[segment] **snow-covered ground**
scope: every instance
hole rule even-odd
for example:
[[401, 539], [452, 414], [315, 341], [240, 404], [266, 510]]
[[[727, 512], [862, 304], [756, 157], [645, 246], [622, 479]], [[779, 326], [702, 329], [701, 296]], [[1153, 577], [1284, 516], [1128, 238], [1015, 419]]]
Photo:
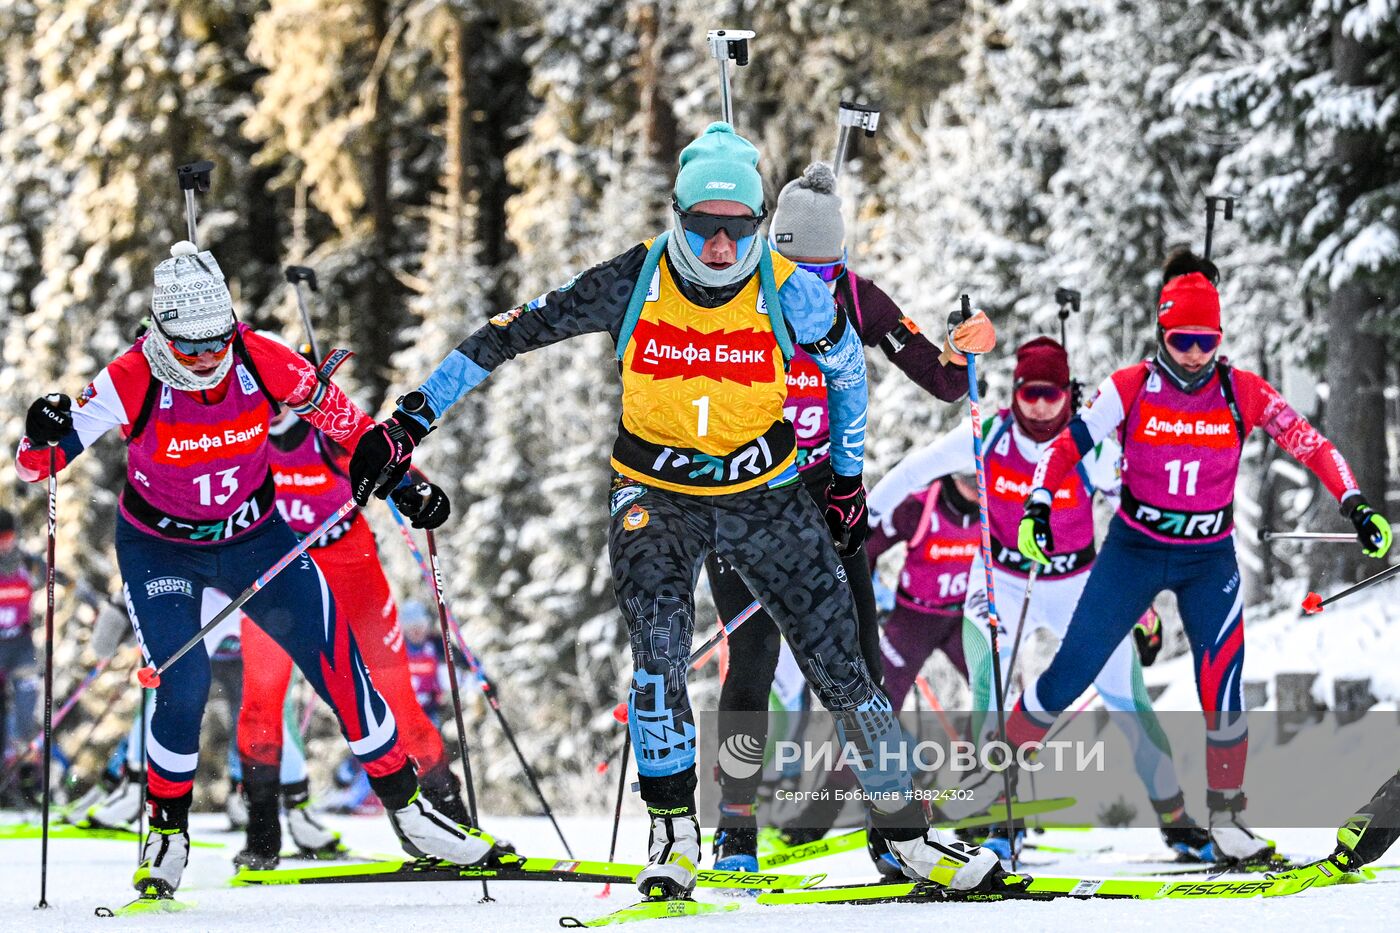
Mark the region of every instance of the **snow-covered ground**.
[[[223, 816], [201, 813], [194, 821], [196, 839], [226, 842], [225, 849], [196, 848], [180, 896], [196, 905], [190, 912], [153, 917], [97, 919], [94, 908], [126, 902], [135, 856], [135, 843], [60, 839], [51, 842], [48, 912], [37, 912], [39, 841], [0, 841], [0, 930], [51, 931], [61, 930], [282, 931], [488, 931], [492, 933], [557, 929], [561, 914], [588, 918], [634, 901], [628, 889], [615, 887], [607, 901], [597, 898], [601, 886], [539, 882], [492, 883], [493, 904], [480, 904], [480, 883], [370, 884], [235, 889], [226, 886], [240, 838], [222, 831]], [[742, 898], [740, 911], [670, 922], [679, 929], [737, 931], [807, 929], [886, 932], [899, 928], [991, 929], [1103, 931], [1146, 930], [1162, 931], [1267, 929], [1292, 931], [1393, 929], [1400, 898], [1400, 870], [1366, 884], [1314, 890], [1285, 898], [1188, 902], [1082, 902], [920, 905], [766, 907]], [[1073, 856], [1029, 851], [1032, 873], [1091, 877], [1147, 870], [1140, 860], [1164, 853], [1152, 830], [1051, 830], [1032, 841], [1075, 849]], [[506, 818], [486, 821], [528, 854], [563, 854], [550, 826], [543, 819]], [[398, 851], [390, 828], [384, 818], [327, 817], [355, 849], [371, 853]], [[603, 818], [565, 818], [562, 824], [579, 857], [605, 858], [611, 821]], [[832, 882], [871, 880], [872, 873], [863, 853], [851, 853], [803, 864], [803, 871], [826, 872]], [[1269, 833], [1290, 856], [1318, 856], [1331, 849], [1332, 833], [1321, 830], [1277, 830]], [[645, 823], [628, 817], [619, 842], [619, 861], [640, 861], [644, 853]], [[717, 892], [701, 889], [699, 899], [719, 899]], [[1400, 861], [1399, 851], [1384, 861]]]

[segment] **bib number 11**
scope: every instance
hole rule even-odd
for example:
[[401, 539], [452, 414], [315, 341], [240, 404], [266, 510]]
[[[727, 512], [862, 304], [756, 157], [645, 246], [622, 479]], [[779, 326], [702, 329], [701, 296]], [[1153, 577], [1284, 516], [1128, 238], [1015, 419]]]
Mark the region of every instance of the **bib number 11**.
[[1180, 460], [1171, 460], [1164, 465], [1169, 474], [1169, 494], [1174, 495], [1180, 494], [1181, 477], [1184, 472], [1186, 477], [1185, 490], [1185, 495], [1192, 496], [1196, 495], [1200, 460], [1195, 460], [1184, 463]]

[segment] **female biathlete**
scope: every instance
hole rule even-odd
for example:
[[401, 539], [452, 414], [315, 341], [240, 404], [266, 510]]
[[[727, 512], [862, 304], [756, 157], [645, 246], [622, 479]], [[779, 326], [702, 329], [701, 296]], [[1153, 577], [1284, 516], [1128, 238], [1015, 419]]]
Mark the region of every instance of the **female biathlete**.
[[[882, 289], [847, 269], [841, 204], [830, 167], [816, 162], [781, 190], [768, 233], [773, 250], [822, 279], [835, 299], [837, 309], [865, 347], [879, 346], [900, 371], [937, 399], [952, 403], [967, 393], [966, 358], [946, 347], [943, 355]], [[762, 609], [729, 636], [729, 668], [721, 689], [718, 720], [721, 744], [738, 733], [767, 743], [768, 704], [782, 645], [777, 624]], [[832, 480], [832, 440], [826, 376], [810, 354], [798, 347], [787, 374], [784, 413], [796, 431], [798, 476], [817, 505], [825, 506], [827, 488]], [[714, 841], [717, 869], [757, 871], [755, 801], [761, 772], [738, 779], [721, 770], [720, 824]], [[839, 555], [857, 608], [861, 653], [877, 684], [882, 677], [877, 612], [863, 536], [846, 539]], [[716, 553], [707, 559], [707, 572], [717, 610], [724, 621], [734, 618], [756, 598], [737, 572]], [[826, 834], [844, 803], [834, 796], [809, 808], [784, 829], [785, 840], [796, 845]], [[995, 331], [984, 315], [955, 336], [959, 344], [985, 353], [995, 346]], [[853, 785], [854, 776], [840, 772]]]
[[1241, 819], [1247, 738], [1242, 686], [1244, 650], [1243, 596], [1233, 537], [1232, 505], [1242, 446], [1250, 431], [1259, 426], [1318, 477], [1341, 504], [1368, 556], [1383, 557], [1392, 542], [1389, 524], [1366, 503], [1342, 455], [1262, 378], [1216, 358], [1223, 336], [1215, 265], [1181, 250], [1166, 262], [1158, 313], [1158, 350], [1155, 358], [1118, 370], [1102, 383], [1093, 402], [1070, 422], [1040, 457], [1018, 531], [1019, 551], [1047, 566], [1062, 558], [1063, 542], [1050, 521], [1051, 490], [1060, 488], [1080, 460], [1116, 433], [1123, 449], [1123, 485], [1120, 504], [1060, 648], [1044, 674], [1025, 690], [1007, 722], [1008, 738], [1018, 746], [1039, 740], [1094, 677], [1159, 591], [1174, 591], [1195, 659], [1198, 693], [1206, 718], [1209, 842], [1200, 855], [1214, 861], [1257, 861], [1269, 858], [1273, 844], [1250, 831]]
[[[237, 594], [296, 546], [297, 537], [274, 507], [275, 486], [270, 465], [268, 427], [273, 413], [283, 404], [339, 442], [352, 444], [373, 425], [369, 418], [305, 359], [237, 322], [228, 288], [212, 254], [182, 240], [156, 269], [150, 331], [86, 385], [75, 408], [66, 395], [48, 395], [32, 403], [17, 456], [19, 476], [32, 483], [48, 477], [52, 452], [60, 470], [110, 429], [119, 428], [128, 445], [127, 479], [119, 504], [115, 545], [131, 620], [148, 663], [162, 664], [200, 628], [200, 602], [206, 587]], [[394, 717], [379, 694], [317, 566], [303, 553], [244, 605], [245, 612], [293, 658], [315, 689], [335, 712], [352, 751], [363, 763], [406, 851], [465, 864], [480, 862], [493, 854], [493, 839], [477, 830], [452, 823], [425, 800], [398, 738]], [[165, 671], [155, 694], [146, 769], [151, 825], [134, 883], [143, 896], [170, 896], [179, 885], [189, 853], [188, 816], [198, 756], [200, 723], [211, 680], [208, 654], [195, 649]], [[394, 492], [415, 516], [424, 501], [412, 486]]]
[[[1043, 627], [1062, 639], [1095, 559], [1093, 494], [1112, 497], [1118, 494], [1118, 448], [1110, 441], [1089, 452], [1083, 466], [1057, 483], [1050, 521], [1064, 547], [1051, 566], [1042, 568], [1034, 585], [1028, 585], [1030, 563], [1011, 545], [1025, 494], [1039, 455], [1070, 419], [1072, 413], [1069, 361], [1063, 346], [1049, 337], [1036, 337], [1017, 349], [1012, 406], [988, 419], [984, 426], [986, 479], [994, 581], [1002, 632], [999, 642], [1002, 671], [1011, 678], [1010, 661], [1023, 611], [1028, 631]], [[1125, 632], [1108, 645], [1090, 677], [1132, 748], [1135, 768], [1159, 820], [1167, 845], [1191, 853], [1205, 844], [1204, 833], [1186, 813], [1168, 742], [1151, 708], [1132, 641]], [[869, 504], [875, 521], [892, 510], [907, 494], [939, 477], [975, 470], [972, 425], [966, 422], [901, 461], [872, 491]], [[968, 578], [962, 635], [972, 695], [974, 741], [985, 741], [996, 719], [986, 715], [996, 709], [984, 570], [980, 549], [974, 556]], [[1003, 826], [996, 826], [986, 844], [1007, 858], [1016, 842], [1007, 839]]]
[[[406, 752], [416, 767], [423, 793], [441, 813], [456, 823], [470, 823], [456, 776], [449, 770], [440, 733], [416, 700], [395, 603], [382, 569], [373, 533], [357, 508], [313, 544], [309, 552], [323, 575], [340, 612], [346, 617], [366, 666], [394, 717]], [[284, 798], [290, 815], [306, 804], [305, 780], [284, 786], [278, 778], [284, 745], [283, 709], [292, 671], [292, 658], [256, 625], [246, 621], [242, 629], [243, 701], [237, 731], [248, 817], [246, 846], [234, 861], [252, 868], [271, 868], [277, 864], [281, 843], [279, 798]], [[305, 536], [351, 496], [347, 469], [350, 454], [307, 421], [286, 410], [274, 418], [270, 427], [270, 453], [278, 512], [296, 534]]]

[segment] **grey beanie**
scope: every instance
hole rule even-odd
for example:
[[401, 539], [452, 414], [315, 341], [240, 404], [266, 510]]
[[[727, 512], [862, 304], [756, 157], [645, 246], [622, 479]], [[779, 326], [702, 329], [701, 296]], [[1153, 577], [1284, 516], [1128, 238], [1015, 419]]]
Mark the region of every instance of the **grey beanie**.
[[839, 196], [835, 192], [836, 178], [830, 166], [821, 162], [814, 162], [806, 168], [801, 177], [785, 185], [778, 198], [769, 229], [772, 244], [783, 256], [809, 258], [841, 257], [844, 247], [844, 227]]
[[211, 252], [198, 250], [191, 242], [181, 240], [171, 247], [171, 256], [156, 267], [151, 308], [160, 330], [170, 338], [203, 339], [227, 334], [235, 325], [233, 304], [223, 274]]

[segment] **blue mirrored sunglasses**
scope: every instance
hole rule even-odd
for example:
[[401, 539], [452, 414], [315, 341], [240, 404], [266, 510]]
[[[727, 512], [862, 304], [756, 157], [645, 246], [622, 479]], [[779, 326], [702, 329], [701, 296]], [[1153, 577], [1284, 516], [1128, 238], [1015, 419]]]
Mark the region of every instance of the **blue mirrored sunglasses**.
[[1218, 347], [1222, 339], [1220, 334], [1211, 332], [1200, 333], [1175, 331], [1168, 333], [1165, 338], [1168, 345], [1173, 349], [1182, 353], [1190, 352], [1194, 348], [1198, 348], [1203, 352], [1212, 352]]
[[829, 283], [836, 281], [846, 272], [847, 253], [843, 250], [841, 258], [835, 261], [826, 263], [798, 263], [799, 268], [814, 274], [824, 282]]

